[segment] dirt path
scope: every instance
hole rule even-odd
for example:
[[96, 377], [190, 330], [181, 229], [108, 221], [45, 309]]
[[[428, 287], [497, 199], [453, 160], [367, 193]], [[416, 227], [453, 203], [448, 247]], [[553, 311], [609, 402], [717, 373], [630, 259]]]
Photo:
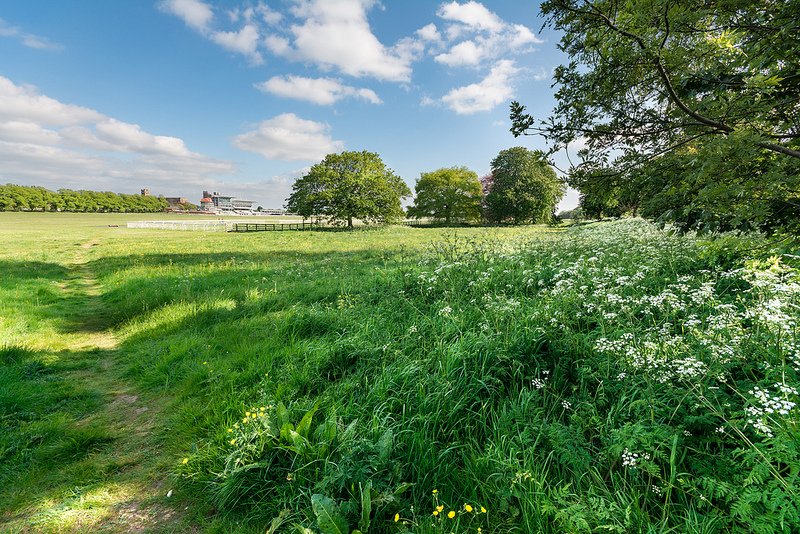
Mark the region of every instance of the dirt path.
[[100, 244], [96, 238], [77, 247], [69, 269], [71, 276], [63, 289], [76, 297], [76, 302], [81, 302], [79, 313], [73, 318], [74, 332], [67, 335], [67, 355], [91, 363], [78, 370], [67, 372], [63, 378], [82, 390], [89, 388], [104, 399], [103, 407], [76, 419], [75, 426], [100, 427], [111, 437], [110, 443], [95, 451], [78, 465], [81, 470], [93, 469], [99, 472], [99, 481], [88, 484], [61, 484], [40, 496], [36, 502], [18, 511], [12, 517], [2, 516], [0, 532], [78, 532], [157, 533], [200, 532], [186, 518], [188, 505], [173, 495], [170, 468], [175, 460], [164, 456], [159, 442], [170, 399], [147, 392], [139, 392], [131, 381], [123, 376], [124, 365], [118, 352], [120, 342], [115, 336], [101, 298], [102, 290], [92, 271], [88, 250]]

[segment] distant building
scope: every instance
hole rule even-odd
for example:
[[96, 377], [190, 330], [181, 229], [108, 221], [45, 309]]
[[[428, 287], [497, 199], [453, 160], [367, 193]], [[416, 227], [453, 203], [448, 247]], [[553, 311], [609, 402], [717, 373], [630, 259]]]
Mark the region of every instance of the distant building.
[[189, 203], [188, 199], [179, 197], [166, 197], [167, 203], [168, 201], [169, 206], [174, 206], [185, 205]]
[[145, 196], [145, 197], [149, 196], [149, 189], [141, 189], [141, 196]]
[[[252, 207], [255, 201], [237, 199], [231, 196], [220, 195], [218, 192], [209, 193], [208, 191], [203, 191], [203, 200], [201, 200], [201, 205], [202, 209], [219, 213], [252, 212]], [[204, 207], [208, 205], [207, 200], [213, 205], [208, 208]]]

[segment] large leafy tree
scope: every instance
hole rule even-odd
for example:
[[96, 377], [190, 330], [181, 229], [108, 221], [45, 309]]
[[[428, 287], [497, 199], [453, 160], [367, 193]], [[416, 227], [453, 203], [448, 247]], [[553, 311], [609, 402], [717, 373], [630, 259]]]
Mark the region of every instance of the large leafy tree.
[[564, 33], [559, 48], [569, 54], [571, 62], [556, 69], [554, 76], [557, 104], [551, 118], [536, 120], [517, 101], [511, 104], [512, 134], [544, 134], [555, 151], [580, 138], [585, 144], [579, 171], [569, 173], [570, 184], [585, 191], [602, 191], [597, 182], [611, 181], [616, 187], [647, 176], [642, 211], [669, 217], [687, 227], [736, 228], [779, 226], [797, 230], [794, 215], [800, 207], [800, 4], [795, 0], [547, 0], [540, 5], [548, 25]]
[[522, 147], [514, 147], [500, 152], [491, 162], [492, 178], [488, 193], [485, 198], [485, 204], [492, 219], [498, 222], [509, 220], [515, 224], [526, 222], [544, 222], [551, 218], [557, 204], [564, 195], [565, 190], [564, 183], [560, 180], [542, 152], [533, 152]]
[[293, 183], [293, 192], [287, 201], [286, 210], [307, 217], [317, 216], [327, 218], [335, 224], [346, 224], [352, 228], [354, 219], [359, 219], [369, 222], [388, 222], [403, 217], [401, 198], [412, 195], [410, 189], [392, 170], [387, 168], [377, 154], [365, 151], [360, 152], [346, 151], [339, 154], [330, 154], [321, 162], [311, 167], [310, 172]]
[[481, 184], [476, 173], [463, 166], [462, 167], [442, 168], [432, 172], [422, 173], [416, 183], [414, 205], [408, 209], [408, 216], [418, 218], [427, 217], [450, 224], [455, 221], [478, 220], [481, 216]]

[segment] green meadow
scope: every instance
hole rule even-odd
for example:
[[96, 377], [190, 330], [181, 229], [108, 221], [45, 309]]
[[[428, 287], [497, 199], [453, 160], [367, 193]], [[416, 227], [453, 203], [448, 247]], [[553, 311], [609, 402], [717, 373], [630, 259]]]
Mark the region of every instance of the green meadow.
[[799, 333], [800, 253], [791, 244], [732, 234], [710, 238], [672, 234], [635, 218], [555, 228], [536, 226], [446, 229], [393, 227], [355, 230], [225, 234], [124, 228], [131, 216], [0, 212], [0, 532], [433, 533], [763, 533], [800, 531]]

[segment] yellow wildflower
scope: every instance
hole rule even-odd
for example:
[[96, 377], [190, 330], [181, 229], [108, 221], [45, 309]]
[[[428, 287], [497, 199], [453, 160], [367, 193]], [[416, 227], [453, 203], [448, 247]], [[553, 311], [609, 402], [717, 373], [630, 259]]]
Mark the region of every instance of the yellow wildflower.
[[473, 507], [471, 505], [467, 504], [465, 504], [465, 509], [467, 512], [471, 512], [473, 511]]
[[394, 517], [394, 521], [397, 522], [398, 522], [400, 518], [399, 513], [396, 513]]
[[231, 445], [235, 444], [235, 439], [232, 439], [230, 442], [230, 444], [233, 444]]
[[481, 507], [481, 512], [483, 513], [487, 513], [487, 511], [482, 505]]
[[455, 517], [456, 513], [455, 511], [451, 510], [448, 514], [448, 518], [452, 518], [451, 519]]
[[433, 489], [432, 492], [434, 494], [438, 493], [438, 489]]
[[438, 516], [439, 512], [438, 510], [434, 510], [433, 513], [434, 516]]
[[182, 461], [183, 464], [187, 464], [188, 462], [188, 458], [184, 458]]

